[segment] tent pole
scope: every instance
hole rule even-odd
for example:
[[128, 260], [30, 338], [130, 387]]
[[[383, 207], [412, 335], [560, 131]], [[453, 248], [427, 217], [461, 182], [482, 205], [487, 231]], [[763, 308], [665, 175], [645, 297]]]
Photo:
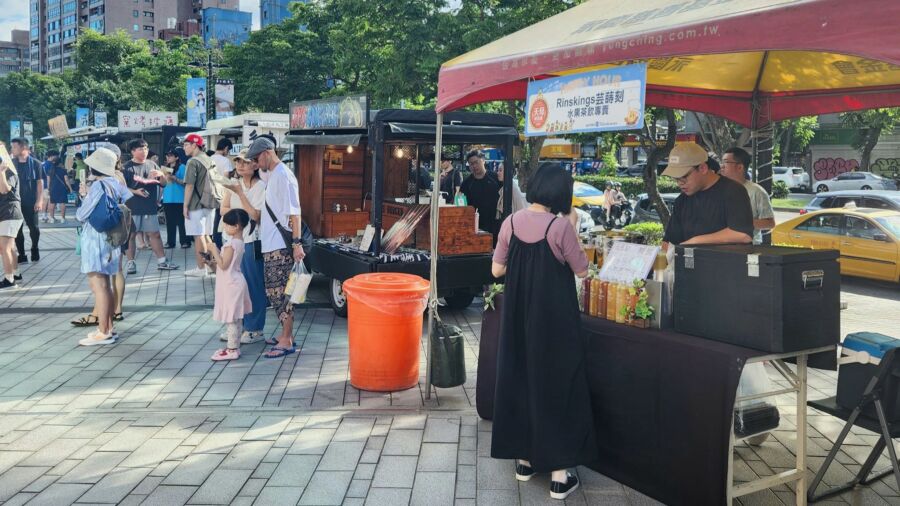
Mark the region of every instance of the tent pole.
[[439, 218], [440, 183], [443, 113], [436, 113], [436, 136], [434, 152], [433, 181], [432, 186], [430, 220], [431, 229], [430, 244], [430, 291], [428, 305], [429, 309], [428, 328], [426, 334], [426, 350], [425, 399], [431, 399], [431, 357], [432, 351], [431, 347], [434, 321], [437, 317], [438, 305], [437, 278]]

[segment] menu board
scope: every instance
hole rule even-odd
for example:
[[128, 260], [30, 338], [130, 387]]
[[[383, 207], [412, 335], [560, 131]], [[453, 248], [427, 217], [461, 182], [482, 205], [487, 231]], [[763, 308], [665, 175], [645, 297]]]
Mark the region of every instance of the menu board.
[[651, 271], [660, 248], [656, 246], [651, 246], [617, 241], [612, 244], [609, 254], [605, 258], [599, 274], [599, 280], [620, 283], [630, 283], [636, 279], [645, 279]]

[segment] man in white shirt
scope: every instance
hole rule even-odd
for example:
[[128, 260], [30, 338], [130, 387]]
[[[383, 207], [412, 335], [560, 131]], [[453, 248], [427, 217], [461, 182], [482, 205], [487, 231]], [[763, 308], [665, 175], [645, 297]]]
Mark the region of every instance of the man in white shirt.
[[301, 214], [299, 199], [299, 186], [296, 178], [279, 159], [275, 151], [275, 144], [267, 137], [258, 137], [251, 145], [246, 155], [248, 159], [256, 163], [260, 170], [260, 176], [266, 183], [265, 207], [261, 211], [260, 238], [264, 261], [266, 291], [271, 307], [275, 310], [282, 325], [282, 331], [276, 338], [275, 345], [264, 355], [268, 358], [279, 358], [296, 352], [293, 342], [293, 309], [289, 296], [285, 295], [284, 290], [294, 264], [301, 261], [305, 255], [301, 242], [302, 233]]
[[[233, 145], [231, 140], [227, 138], [222, 138], [217, 142], [215, 151], [210, 157], [215, 164], [218, 171], [224, 179], [228, 179], [234, 168], [232, 161], [228, 157]], [[220, 250], [222, 246], [222, 233], [220, 229], [221, 214], [219, 209], [215, 209], [214, 224], [212, 240]]]
[[768, 193], [759, 185], [747, 179], [747, 173], [752, 159], [750, 154], [744, 149], [737, 147], [733, 147], [726, 150], [723, 156], [720, 174], [741, 184], [747, 189], [751, 204], [754, 230], [753, 244], [762, 244], [762, 232], [772, 230], [775, 226], [774, 213]]

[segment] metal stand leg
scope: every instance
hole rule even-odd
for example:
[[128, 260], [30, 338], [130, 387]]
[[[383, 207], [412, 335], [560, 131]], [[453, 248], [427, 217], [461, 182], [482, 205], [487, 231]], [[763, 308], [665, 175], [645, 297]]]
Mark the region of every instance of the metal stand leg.
[[[815, 502], [820, 500], [843, 492], [855, 486], [854, 482], [830, 490], [816, 497], [815, 492], [831, 464], [835, 458], [837, 453], [861, 412], [861, 407], [857, 407], [853, 411], [847, 422], [839, 435], [825, 460], [813, 480], [807, 492], [807, 498], [809, 502]], [[879, 449], [878, 455], [881, 454]], [[878, 460], [876, 455], [875, 460]]]
[[894, 446], [893, 441], [890, 436], [890, 431], [887, 423], [882, 404], [880, 399], [876, 398], [874, 402], [877, 413], [882, 430], [884, 440], [888, 443], [887, 446], [890, 457], [893, 471], [899, 488], [900, 486], [900, 466], [898, 466], [898, 460]]
[[799, 475], [795, 489], [796, 503], [799, 506], [805, 506], [807, 503], [807, 494], [805, 493], [807, 485], [807, 480], [806, 476], [807, 470], [806, 460], [807, 444], [807, 358], [807, 354], [801, 354], [797, 359], [797, 373], [798, 379], [796, 399], [797, 401], [797, 422], [796, 465]]
[[860, 470], [856, 479], [856, 483], [866, 485], [878, 480], [889, 474], [893, 471], [891, 467], [870, 478], [869, 476], [874, 466], [884, 449], [886, 445], [884, 438], [882, 436], [878, 441], [864, 464]]

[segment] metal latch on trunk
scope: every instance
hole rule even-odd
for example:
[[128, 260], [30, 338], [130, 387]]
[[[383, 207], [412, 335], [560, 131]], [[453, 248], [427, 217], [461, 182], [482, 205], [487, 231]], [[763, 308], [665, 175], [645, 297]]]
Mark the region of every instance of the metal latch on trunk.
[[748, 277], [759, 277], [759, 254], [747, 254], [747, 263], [748, 269], [747, 271]]
[[808, 290], [821, 289], [824, 284], [824, 270], [810, 270], [808, 271], [802, 271], [801, 276], [804, 290]]
[[694, 269], [694, 248], [684, 248], [684, 263], [685, 269]]

